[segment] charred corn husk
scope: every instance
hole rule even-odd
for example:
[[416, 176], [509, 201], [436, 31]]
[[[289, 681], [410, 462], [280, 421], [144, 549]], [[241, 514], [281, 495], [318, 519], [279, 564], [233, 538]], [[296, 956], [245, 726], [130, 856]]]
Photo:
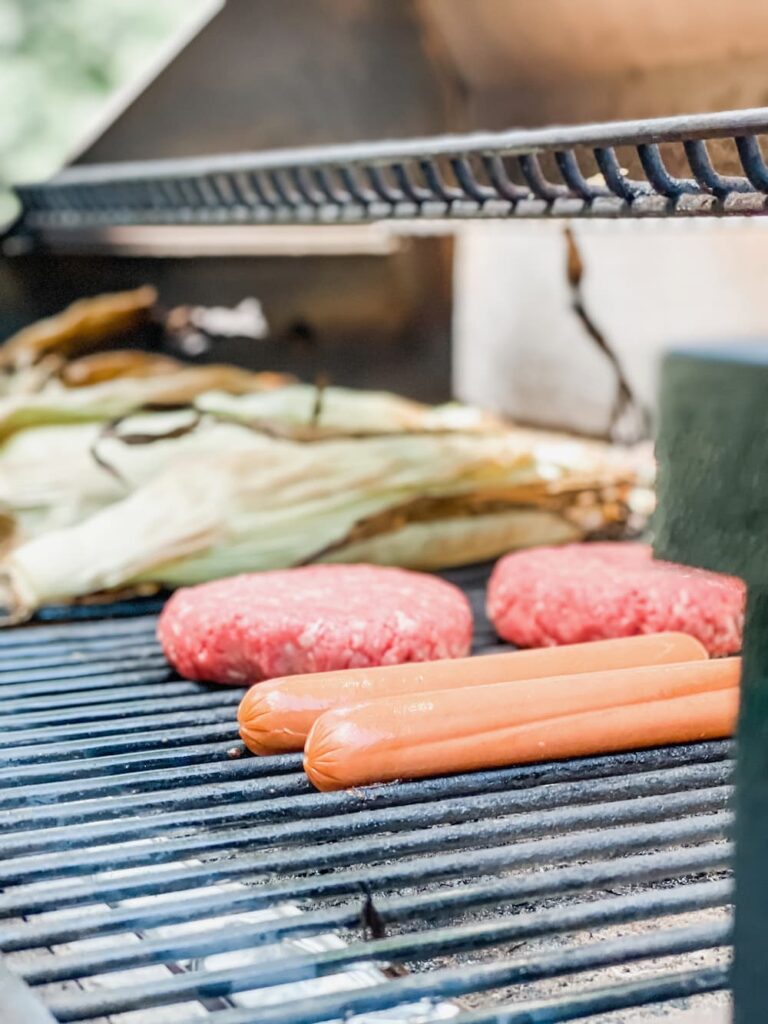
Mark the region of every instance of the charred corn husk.
[[453, 433], [438, 430], [322, 440], [310, 444], [218, 422], [212, 429], [241, 433], [242, 447], [212, 444], [210, 449], [182, 450], [120, 498], [71, 525], [46, 531], [14, 547], [0, 563], [13, 613], [24, 616], [45, 602], [66, 600], [111, 588], [150, 582], [169, 587], [228, 575], [324, 560], [367, 560], [429, 568], [457, 565], [531, 543], [558, 543], [627, 524], [636, 491], [636, 476], [595, 445], [531, 443], [531, 435], [512, 430]]

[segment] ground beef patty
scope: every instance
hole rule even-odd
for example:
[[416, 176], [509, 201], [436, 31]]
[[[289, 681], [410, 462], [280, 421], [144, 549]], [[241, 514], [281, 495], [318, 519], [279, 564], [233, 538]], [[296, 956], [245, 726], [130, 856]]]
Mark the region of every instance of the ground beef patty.
[[653, 560], [650, 546], [631, 543], [586, 543], [554, 548], [541, 548], [510, 554], [498, 562], [490, 579], [487, 596], [487, 612], [500, 636], [521, 647], [548, 646], [673, 630], [685, 632], [699, 639], [713, 656], [731, 654], [740, 650], [745, 598], [745, 585], [737, 578]]
[[180, 674], [193, 679], [240, 685], [284, 675], [463, 656], [469, 652], [472, 632], [472, 615], [468, 601], [459, 589], [436, 577], [397, 569], [360, 565], [322, 565], [239, 576], [179, 590], [168, 601], [158, 623], [158, 636], [167, 657]]

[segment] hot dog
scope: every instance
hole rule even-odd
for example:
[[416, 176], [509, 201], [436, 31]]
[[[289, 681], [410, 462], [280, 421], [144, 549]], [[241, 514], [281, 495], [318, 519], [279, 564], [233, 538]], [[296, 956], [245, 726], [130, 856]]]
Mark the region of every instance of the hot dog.
[[318, 717], [326, 711], [384, 697], [413, 694], [425, 691], [554, 676], [707, 659], [707, 652], [699, 641], [685, 634], [671, 632], [477, 657], [284, 677], [257, 684], [247, 692], [238, 710], [241, 738], [250, 751], [259, 754], [271, 754], [302, 749], [308, 732]]
[[738, 700], [739, 657], [719, 660], [637, 668], [431, 692], [383, 699], [323, 714], [312, 728], [306, 741], [304, 767], [315, 787], [326, 791], [379, 782], [482, 769], [553, 758], [579, 756], [725, 736], [733, 731]]

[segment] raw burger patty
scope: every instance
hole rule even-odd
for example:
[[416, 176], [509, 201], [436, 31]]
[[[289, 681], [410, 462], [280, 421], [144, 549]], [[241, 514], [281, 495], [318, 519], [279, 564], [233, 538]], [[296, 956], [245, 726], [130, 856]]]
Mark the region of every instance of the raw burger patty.
[[487, 595], [487, 612], [500, 636], [521, 647], [549, 646], [673, 630], [685, 632], [699, 639], [713, 656], [731, 654], [740, 650], [744, 613], [745, 585], [736, 578], [665, 562], [653, 561], [650, 546], [631, 543], [586, 543], [554, 548], [540, 548], [511, 554], [498, 561], [490, 580]]
[[465, 656], [469, 651], [472, 632], [472, 615], [468, 601], [459, 589], [436, 577], [397, 569], [360, 565], [322, 565], [238, 576], [177, 591], [166, 604], [158, 623], [158, 636], [166, 656], [181, 676], [239, 686], [283, 675]]

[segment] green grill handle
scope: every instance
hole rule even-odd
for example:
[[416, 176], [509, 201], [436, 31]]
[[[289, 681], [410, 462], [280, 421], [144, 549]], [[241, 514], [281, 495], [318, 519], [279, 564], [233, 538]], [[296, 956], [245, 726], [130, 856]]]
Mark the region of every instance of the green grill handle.
[[768, 1021], [768, 341], [751, 344], [730, 344], [672, 352], [664, 360], [661, 372], [657, 453], [659, 472], [654, 550], [657, 557], [740, 576], [747, 582], [748, 592], [737, 747], [734, 962], [733, 971], [734, 1024], [761, 1024]]

